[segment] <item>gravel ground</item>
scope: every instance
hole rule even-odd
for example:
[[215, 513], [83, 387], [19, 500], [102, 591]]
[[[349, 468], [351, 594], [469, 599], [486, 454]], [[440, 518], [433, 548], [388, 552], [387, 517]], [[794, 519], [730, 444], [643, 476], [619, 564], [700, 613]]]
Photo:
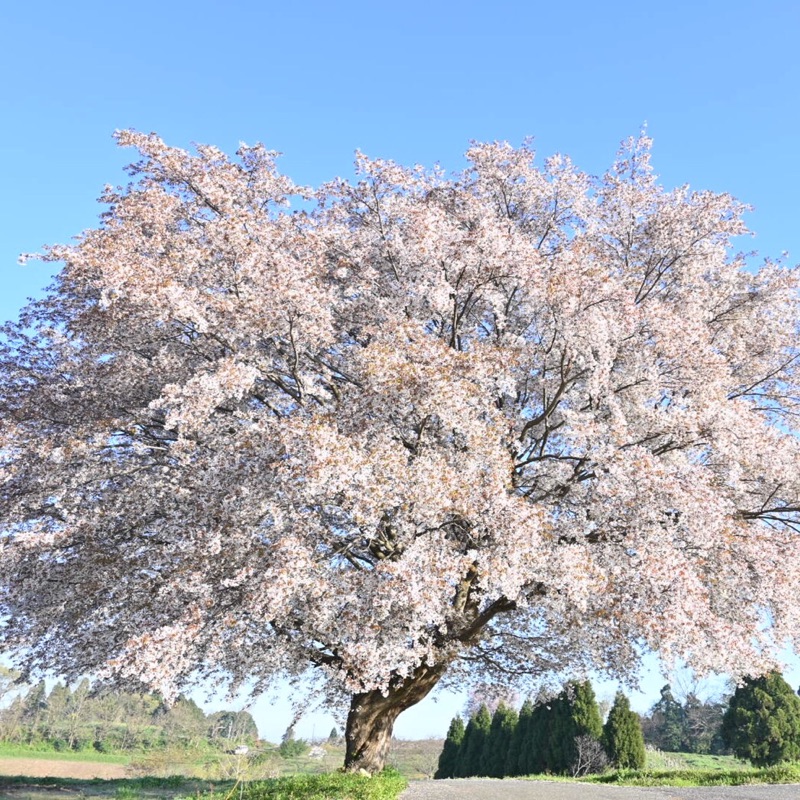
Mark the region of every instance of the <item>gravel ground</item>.
[[421, 781], [411, 782], [408, 789], [400, 796], [400, 800], [800, 800], [800, 785], [768, 785], [682, 788], [672, 787], [625, 787], [539, 781], [475, 779], [457, 779], [459, 780]]

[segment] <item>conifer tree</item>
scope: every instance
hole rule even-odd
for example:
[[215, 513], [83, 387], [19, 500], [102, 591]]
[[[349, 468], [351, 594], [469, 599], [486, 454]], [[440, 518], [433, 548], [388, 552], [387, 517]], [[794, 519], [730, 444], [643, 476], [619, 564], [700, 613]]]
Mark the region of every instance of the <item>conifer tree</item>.
[[650, 715], [657, 733], [656, 745], [665, 751], [677, 752], [682, 750], [685, 742], [685, 723], [684, 710], [673, 694], [670, 685], [666, 684], [660, 691], [660, 699], [651, 709]]
[[498, 706], [493, 716], [485, 753], [485, 768], [487, 776], [500, 778], [506, 775], [506, 764], [508, 755], [516, 726], [518, 722], [518, 713], [501, 702]]
[[645, 748], [641, 725], [638, 714], [631, 710], [628, 698], [621, 692], [617, 692], [614, 703], [610, 711], [608, 719], [603, 729], [603, 743], [611, 763], [616, 767], [622, 769], [642, 769], [645, 764]]
[[571, 716], [577, 735], [587, 735], [597, 740], [601, 739], [603, 724], [595, 693], [589, 680], [572, 684], [573, 693], [571, 699]]
[[540, 702], [534, 708], [529, 722], [527, 739], [525, 745], [525, 749], [521, 756], [521, 774], [540, 774], [550, 771], [551, 758], [550, 753], [550, 742], [555, 714], [555, 700], [548, 703]]
[[465, 734], [465, 727], [461, 716], [456, 716], [451, 721], [441, 754], [439, 758], [438, 767], [434, 775], [435, 779], [455, 778], [459, 752], [464, 740]]
[[530, 730], [530, 722], [534, 707], [533, 702], [526, 698], [520, 710], [517, 723], [509, 747], [506, 760], [505, 775], [514, 776], [525, 774], [523, 762], [523, 756], [527, 755], [526, 747]]
[[463, 742], [458, 755], [456, 770], [456, 777], [467, 777], [485, 775], [485, 751], [491, 725], [491, 716], [486, 705], [482, 704], [478, 710], [470, 720], [466, 728]]
[[759, 767], [768, 766], [800, 758], [800, 699], [778, 672], [774, 672], [758, 678], [747, 678], [741, 686], [737, 688], [723, 717], [722, 735], [737, 757], [750, 760], [753, 765]]
[[551, 722], [547, 748], [548, 757], [546, 767], [548, 771], [559, 774], [569, 774], [575, 755], [575, 739], [579, 736], [589, 736], [598, 741], [602, 734], [602, 722], [599, 709], [594, 692], [589, 681], [578, 682], [573, 681], [568, 683], [551, 705]]
[[565, 689], [560, 694], [550, 702], [549, 721], [549, 729], [544, 750], [546, 754], [545, 771], [558, 774], [566, 772], [570, 761], [565, 746], [566, 741], [574, 735], [570, 719], [569, 703]]

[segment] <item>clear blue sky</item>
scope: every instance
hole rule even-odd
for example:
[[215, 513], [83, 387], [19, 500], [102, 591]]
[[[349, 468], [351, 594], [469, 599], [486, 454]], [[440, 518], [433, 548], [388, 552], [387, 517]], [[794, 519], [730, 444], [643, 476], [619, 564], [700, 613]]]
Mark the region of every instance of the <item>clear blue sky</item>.
[[[458, 169], [470, 139], [519, 141], [531, 134], [541, 155], [568, 153], [584, 170], [600, 174], [611, 162], [620, 140], [636, 132], [645, 120], [654, 139], [654, 163], [665, 184], [728, 191], [756, 208], [747, 220], [758, 236], [741, 247], [800, 262], [800, 59], [800, 2], [717, 0], [539, 2], [535, 0], [484, 2], [331, 2], [279, 3], [268, 0], [144, 0], [128, 4], [94, 0], [30, 0], [5, 4], [0, 16], [0, 189], [0, 320], [14, 318], [27, 297], [40, 291], [50, 277], [42, 265], [17, 266], [17, 255], [68, 239], [98, 221], [95, 200], [104, 184], [124, 182], [122, 168], [133, 156], [113, 146], [111, 131], [126, 127], [157, 132], [171, 144], [212, 143], [231, 153], [240, 141], [264, 143], [283, 152], [282, 169], [298, 182], [313, 183], [349, 173], [356, 147], [373, 156]], [[419, 722], [399, 722], [404, 736], [443, 731], [458, 701], [444, 701]], [[264, 733], [286, 727], [281, 713], [258, 712]], [[657, 677], [647, 682], [652, 694], [661, 684]]]

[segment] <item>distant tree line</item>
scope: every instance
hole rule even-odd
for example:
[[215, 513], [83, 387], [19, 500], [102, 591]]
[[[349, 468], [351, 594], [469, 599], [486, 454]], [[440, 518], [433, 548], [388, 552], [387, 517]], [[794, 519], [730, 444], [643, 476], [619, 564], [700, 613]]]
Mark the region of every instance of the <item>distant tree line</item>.
[[569, 682], [556, 698], [535, 702], [527, 700], [518, 712], [501, 702], [492, 716], [484, 703], [465, 725], [460, 716], [453, 719], [440, 758], [435, 778], [483, 776], [501, 777], [543, 773], [577, 775], [600, 771], [610, 763], [618, 767], [639, 768], [644, 765], [645, 749], [639, 717], [630, 708], [628, 699], [619, 692], [604, 726], [592, 684], [585, 682]]
[[208, 715], [191, 699], [180, 697], [173, 705], [166, 705], [158, 695], [93, 690], [88, 679], [71, 688], [59, 682], [48, 691], [44, 681], [26, 689], [11, 691], [11, 684], [5, 679], [6, 701], [0, 712], [0, 742], [59, 750], [136, 751], [174, 747], [209, 747], [227, 749], [240, 744], [253, 744], [258, 738], [257, 727], [251, 715], [244, 711], [220, 711]]
[[466, 725], [460, 716], [451, 721], [435, 777], [440, 778], [482, 776], [499, 777], [532, 774], [570, 774], [576, 776], [601, 771], [610, 765], [619, 768], [642, 768], [645, 761], [645, 743], [667, 751], [734, 755], [759, 767], [800, 760], [800, 699], [777, 671], [764, 676], [744, 679], [733, 695], [725, 700], [701, 701], [695, 692], [689, 692], [681, 703], [667, 684], [661, 689], [660, 698], [643, 719], [633, 712], [625, 695], [618, 692], [604, 725], [591, 683], [570, 682], [556, 698], [524, 703], [518, 713], [501, 702], [492, 716], [484, 703], [474, 712]]
[[703, 702], [691, 691], [682, 703], [675, 698], [669, 685], [663, 686], [660, 698], [643, 720], [643, 731], [647, 743], [666, 751], [721, 754], [732, 754], [757, 766], [766, 766], [800, 759], [800, 699], [779, 673], [773, 672], [763, 676], [744, 679], [733, 695], [722, 700]]
[[661, 690], [659, 699], [642, 720], [643, 733], [647, 744], [664, 751], [706, 754], [729, 754], [730, 750], [722, 734], [722, 720], [728, 704], [728, 698], [702, 701], [694, 691], [687, 692], [683, 701], [678, 700], [668, 683]]

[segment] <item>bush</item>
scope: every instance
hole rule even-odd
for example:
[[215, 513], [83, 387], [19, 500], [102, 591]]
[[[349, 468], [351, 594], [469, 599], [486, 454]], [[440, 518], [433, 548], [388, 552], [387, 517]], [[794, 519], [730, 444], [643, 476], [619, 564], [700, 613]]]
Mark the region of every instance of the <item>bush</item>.
[[278, 749], [281, 756], [286, 759], [299, 757], [305, 754], [309, 750], [310, 746], [305, 740], [290, 738], [282, 742]]

